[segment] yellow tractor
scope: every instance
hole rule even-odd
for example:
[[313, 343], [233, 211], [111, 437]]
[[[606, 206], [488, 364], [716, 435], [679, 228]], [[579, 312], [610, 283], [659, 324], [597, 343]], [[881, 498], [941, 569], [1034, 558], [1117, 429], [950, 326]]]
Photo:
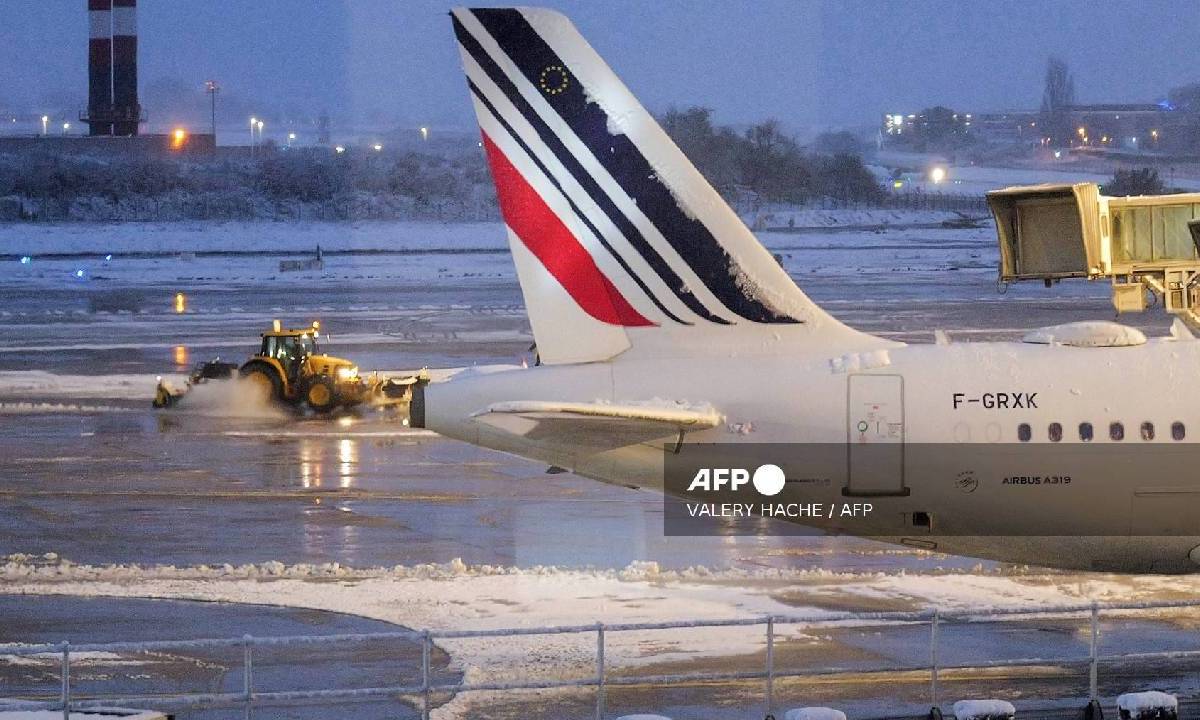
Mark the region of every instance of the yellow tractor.
[[320, 353], [318, 345], [320, 326], [316, 321], [309, 327], [297, 329], [283, 329], [277, 319], [271, 330], [261, 335], [262, 343], [259, 351], [239, 367], [238, 375], [263, 397], [297, 405], [304, 404], [318, 412], [328, 412], [338, 407], [354, 406], [366, 400], [371, 386], [359, 375], [358, 368], [349, 360]]

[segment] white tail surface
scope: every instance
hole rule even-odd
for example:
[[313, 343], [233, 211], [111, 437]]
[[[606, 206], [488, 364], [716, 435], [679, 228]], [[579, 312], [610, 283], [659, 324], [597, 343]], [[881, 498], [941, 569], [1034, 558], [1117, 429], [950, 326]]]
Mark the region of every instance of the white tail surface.
[[722, 336], [803, 337], [837, 346], [878, 340], [849, 329], [825, 313], [806, 296], [567, 19], [560, 13], [542, 9], [454, 9], [453, 21], [533, 331], [543, 362], [554, 364], [604, 360], [641, 345], [689, 349], [706, 347]]

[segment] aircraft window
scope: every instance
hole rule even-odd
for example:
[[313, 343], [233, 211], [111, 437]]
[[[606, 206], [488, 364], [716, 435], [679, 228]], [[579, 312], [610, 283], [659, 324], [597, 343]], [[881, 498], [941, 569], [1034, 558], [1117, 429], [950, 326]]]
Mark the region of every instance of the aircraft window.
[[1171, 430], [1172, 439], [1176, 441], [1182, 441], [1186, 435], [1185, 425], [1179, 421], [1172, 423]]
[[1049, 425], [1049, 430], [1048, 434], [1049, 438], [1052, 442], [1058, 442], [1062, 440], [1063, 436], [1063, 429], [1061, 423], [1054, 422]]
[[1142, 440], [1146, 441], [1150, 441], [1154, 440], [1155, 434], [1153, 422], [1142, 422], [1140, 430]]
[[1018, 439], [1022, 442], [1027, 442], [1032, 438], [1031, 425], [1024, 423], [1018, 425]]
[[1124, 438], [1124, 427], [1122, 423], [1118, 422], [1114, 422], [1110, 424], [1110, 439], [1114, 441], [1122, 441]]
[[1093, 424], [1086, 422], [1079, 424], [1079, 437], [1082, 442], [1092, 442], [1094, 435]]

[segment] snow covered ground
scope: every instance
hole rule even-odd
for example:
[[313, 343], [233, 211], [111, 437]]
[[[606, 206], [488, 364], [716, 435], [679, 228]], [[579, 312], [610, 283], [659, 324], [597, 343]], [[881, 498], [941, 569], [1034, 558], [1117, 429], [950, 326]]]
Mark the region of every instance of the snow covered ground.
[[[0, 252], [14, 256], [48, 254], [90, 254], [95, 255], [145, 253], [160, 255], [195, 253], [247, 252], [313, 253], [318, 245], [325, 251], [381, 251], [415, 253], [434, 252], [449, 254], [477, 251], [508, 251], [502, 223], [438, 223], [411, 221], [312, 222], [181, 222], [111, 223], [7, 223]], [[957, 213], [886, 209], [832, 209], [804, 208], [775, 214], [784, 226], [790, 218], [797, 228], [819, 228], [858, 225], [925, 225], [961, 218]]]
[[209, 252], [273, 251], [291, 253], [313, 253], [319, 244], [324, 251], [366, 250], [463, 252], [474, 249], [507, 250], [506, 240], [501, 223], [436, 223], [405, 221], [369, 221], [350, 223], [294, 222], [185, 222], [110, 223], [18, 223], [6, 225], [4, 240], [0, 252], [33, 256], [46, 253], [106, 254], [137, 253], [171, 254]]

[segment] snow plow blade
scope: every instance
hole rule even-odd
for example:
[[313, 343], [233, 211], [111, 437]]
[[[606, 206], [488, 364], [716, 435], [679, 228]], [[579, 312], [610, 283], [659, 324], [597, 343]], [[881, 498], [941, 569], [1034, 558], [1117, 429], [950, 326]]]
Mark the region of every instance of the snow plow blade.
[[365, 397], [364, 401], [375, 407], [406, 406], [410, 404], [417, 386], [428, 382], [429, 378], [424, 370], [414, 374], [397, 378], [393, 377], [377, 378], [372, 376], [369, 390]]

